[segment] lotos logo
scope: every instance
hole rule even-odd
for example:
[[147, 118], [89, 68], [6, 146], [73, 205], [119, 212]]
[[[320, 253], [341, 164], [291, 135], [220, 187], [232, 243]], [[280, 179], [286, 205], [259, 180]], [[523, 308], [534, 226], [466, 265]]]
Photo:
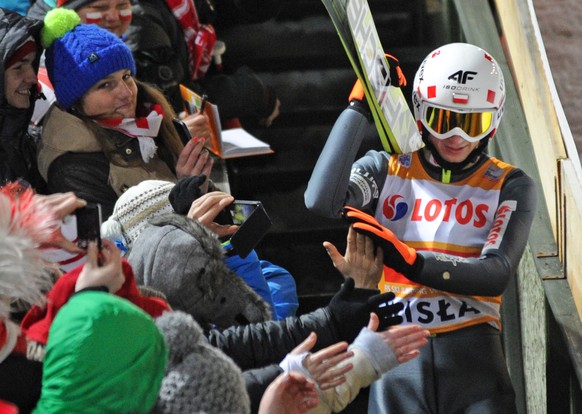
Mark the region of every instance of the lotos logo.
[[490, 207], [486, 204], [475, 204], [470, 200], [461, 201], [455, 198], [446, 200], [430, 199], [431, 200], [416, 199], [411, 217], [411, 221], [425, 221], [429, 222], [438, 221], [447, 222], [454, 220], [462, 225], [471, 224], [477, 228], [483, 227], [487, 221], [486, 214]]
[[515, 212], [517, 202], [514, 200], [505, 200], [498, 208], [496, 212], [495, 220], [490, 231], [486, 242], [483, 249], [498, 249], [503, 239], [509, 221], [514, 210]]
[[404, 202], [398, 202], [398, 200], [404, 198], [400, 195], [393, 195], [388, 197], [384, 200], [383, 207], [383, 213], [386, 218], [391, 221], [395, 221], [400, 219], [405, 216], [408, 210], [408, 205]]

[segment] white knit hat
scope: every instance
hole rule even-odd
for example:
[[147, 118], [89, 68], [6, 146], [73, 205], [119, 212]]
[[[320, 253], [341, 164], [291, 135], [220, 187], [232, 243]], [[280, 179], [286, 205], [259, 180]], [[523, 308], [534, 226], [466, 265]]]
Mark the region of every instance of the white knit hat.
[[170, 192], [175, 185], [173, 182], [158, 180], [146, 180], [136, 185], [131, 187], [122, 194], [116, 203], [112, 214], [108, 220], [102, 223], [101, 230], [102, 237], [106, 238], [113, 241], [120, 242], [128, 249], [131, 249], [132, 245], [151, 219], [165, 214], [174, 212], [168, 198]]

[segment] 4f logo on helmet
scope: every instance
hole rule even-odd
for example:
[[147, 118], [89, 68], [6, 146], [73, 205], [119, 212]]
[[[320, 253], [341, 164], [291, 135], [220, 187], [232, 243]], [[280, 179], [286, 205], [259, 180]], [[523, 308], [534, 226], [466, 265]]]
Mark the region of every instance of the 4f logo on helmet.
[[465, 71], [459, 70], [448, 77], [449, 80], [451, 80], [455, 81], [460, 84], [466, 84], [468, 80], [473, 80], [476, 74], [477, 76], [477, 72], [471, 71]]

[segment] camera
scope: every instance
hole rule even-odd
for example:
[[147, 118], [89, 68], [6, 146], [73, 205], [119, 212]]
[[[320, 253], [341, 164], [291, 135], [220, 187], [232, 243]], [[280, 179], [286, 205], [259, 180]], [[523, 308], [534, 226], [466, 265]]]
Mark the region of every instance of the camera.
[[101, 205], [97, 203], [88, 203], [86, 206], [75, 210], [77, 233], [77, 246], [83, 249], [87, 249], [89, 242], [94, 240], [97, 244], [100, 251], [102, 247], [100, 230], [101, 228], [102, 218]]
[[236, 200], [221, 212], [220, 217], [217, 217], [216, 222], [220, 222], [220, 224], [233, 224], [239, 226], [238, 230], [231, 236], [230, 243], [236, 254], [243, 258], [247, 256], [258, 244], [271, 227], [272, 223], [260, 201]]

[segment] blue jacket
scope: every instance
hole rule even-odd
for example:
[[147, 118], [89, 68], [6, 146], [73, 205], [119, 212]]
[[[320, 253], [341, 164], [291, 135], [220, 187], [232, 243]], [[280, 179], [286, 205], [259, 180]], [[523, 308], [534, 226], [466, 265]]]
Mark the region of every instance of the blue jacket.
[[260, 260], [254, 250], [244, 259], [237, 255], [230, 256], [225, 258], [225, 262], [229, 269], [236, 273], [258, 294], [270, 305], [275, 319], [280, 320], [290, 316], [294, 316], [298, 307], [298, 300], [295, 282], [291, 274], [285, 269], [281, 267], [264, 260]]

